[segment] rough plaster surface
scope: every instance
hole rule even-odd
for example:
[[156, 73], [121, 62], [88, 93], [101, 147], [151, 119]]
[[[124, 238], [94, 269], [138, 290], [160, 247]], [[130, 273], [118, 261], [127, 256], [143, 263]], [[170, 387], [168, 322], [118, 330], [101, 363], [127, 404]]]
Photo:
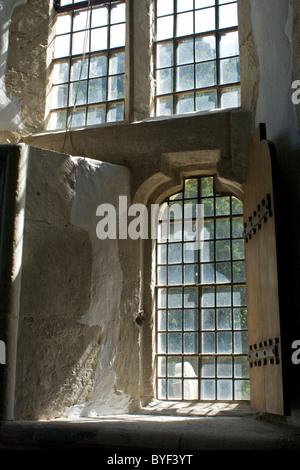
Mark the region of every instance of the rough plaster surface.
[[117, 203], [119, 194], [129, 195], [129, 171], [125, 168], [103, 163], [74, 158], [54, 152], [30, 148], [27, 191], [23, 259], [23, 269], [18, 350], [16, 413], [16, 418], [26, 419], [51, 418], [58, 416], [93, 416], [100, 414], [128, 411], [129, 398], [115, 387], [116, 378], [113, 366], [118, 347], [120, 332], [120, 306], [123, 282], [123, 275], [118, 251], [117, 240], [100, 241], [96, 236], [96, 207], [103, 202]]
[[127, 168], [82, 158], [72, 158], [76, 166], [76, 176], [75, 195], [72, 207], [71, 221], [73, 225], [86, 231], [89, 235], [92, 248], [92, 260], [91, 296], [89, 308], [80, 317], [79, 322], [84, 325], [99, 327], [101, 332], [99, 340], [100, 346], [100, 351], [90, 403], [86, 406], [74, 408], [73, 414], [80, 413], [81, 416], [95, 416], [115, 412], [123, 412], [128, 407], [129, 397], [119, 394], [115, 395], [115, 374], [113, 366], [118, 346], [120, 334], [120, 305], [122, 290], [123, 276], [118, 247], [118, 239], [112, 239], [100, 240], [96, 234], [96, 224], [101, 219], [96, 217], [96, 210], [99, 204], [110, 203], [118, 210], [119, 195], [126, 195], [130, 204], [130, 175]]

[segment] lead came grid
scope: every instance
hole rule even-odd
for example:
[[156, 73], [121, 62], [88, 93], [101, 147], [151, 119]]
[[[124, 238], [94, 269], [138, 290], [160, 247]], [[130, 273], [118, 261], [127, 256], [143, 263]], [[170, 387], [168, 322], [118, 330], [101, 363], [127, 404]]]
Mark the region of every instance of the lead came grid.
[[[170, 213], [170, 226], [168, 234], [164, 229], [164, 223], [160, 221], [157, 245], [157, 314], [156, 318], [157, 398], [171, 400], [249, 400], [249, 369], [247, 360], [248, 344], [244, 249], [242, 207], [241, 203], [235, 196], [216, 194], [214, 177], [202, 177], [185, 180], [184, 190], [166, 200]], [[195, 236], [195, 213], [196, 204], [204, 204], [203, 245], [201, 250], [190, 249]]]
[[157, 0], [156, 5], [156, 115], [167, 115], [187, 113], [197, 111], [206, 111], [218, 108], [228, 108], [240, 106], [240, 73], [237, 8], [237, 2], [232, 0]]
[[[56, 35], [54, 41], [54, 52], [51, 97], [51, 114], [49, 122], [49, 129], [60, 129], [68, 127], [79, 127], [100, 124], [107, 122], [120, 121], [124, 120], [125, 74], [125, 1], [119, 1], [110, 3], [95, 5], [91, 7], [78, 9], [74, 8], [58, 13], [56, 21]], [[62, 2], [61, 6], [68, 5], [68, 2]]]

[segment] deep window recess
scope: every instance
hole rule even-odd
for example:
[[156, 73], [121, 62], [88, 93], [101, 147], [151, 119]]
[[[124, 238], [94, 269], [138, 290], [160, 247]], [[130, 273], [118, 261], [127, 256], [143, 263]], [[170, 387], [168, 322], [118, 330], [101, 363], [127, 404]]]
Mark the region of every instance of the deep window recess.
[[[159, 225], [156, 254], [156, 277], [157, 281], [156, 316], [156, 398], [163, 400], [187, 400], [230, 401], [249, 400], [249, 367], [247, 358], [248, 346], [246, 289], [243, 229], [242, 204], [235, 196], [218, 194], [215, 189], [215, 177], [186, 178], [183, 191], [168, 198], [166, 205], [171, 214], [168, 231], [162, 216]], [[204, 218], [201, 233], [202, 244], [196, 249], [192, 245], [195, 238], [195, 209], [197, 204], [202, 204], [204, 209]], [[194, 211], [191, 217], [190, 208]]]
[[51, 111], [48, 128], [53, 129], [60, 129], [86, 126], [124, 120], [125, 76], [125, 1], [100, 2], [96, 1], [79, 2], [75, 0], [62, 0], [56, 6], [57, 12], [53, 50], [53, 59], [52, 86], [50, 96], [50, 107]]
[[227, 0], [156, 0], [156, 116], [188, 113], [199, 111], [206, 111], [219, 108], [228, 108], [240, 106], [240, 74], [237, 7], [237, 1]]

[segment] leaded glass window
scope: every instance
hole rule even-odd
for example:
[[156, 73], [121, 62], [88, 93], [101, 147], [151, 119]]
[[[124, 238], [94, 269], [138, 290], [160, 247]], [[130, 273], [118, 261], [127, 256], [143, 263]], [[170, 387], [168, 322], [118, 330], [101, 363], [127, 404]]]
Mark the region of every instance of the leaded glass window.
[[238, 30], [237, 1], [231, 0], [156, 0], [156, 116], [190, 113], [197, 111], [207, 111], [219, 108], [230, 108], [240, 106], [240, 72]]
[[126, 26], [125, 9], [125, 0], [106, 2], [91, 1], [87, 2], [79, 2], [75, 0], [61, 0], [58, 5], [58, 10], [56, 18], [51, 81], [52, 85], [50, 96], [50, 116], [48, 128], [53, 129], [62, 129], [72, 127], [82, 127], [124, 120], [125, 78], [125, 30]]
[[[169, 211], [167, 230], [164, 229], [164, 216], [160, 216], [156, 254], [156, 293], [156, 352], [157, 398], [163, 400], [202, 400], [233, 401], [249, 399], [249, 368], [247, 359], [248, 347], [246, 286], [243, 229], [243, 210], [241, 201], [231, 194], [220, 194], [215, 190], [215, 176], [186, 178], [183, 191], [168, 198], [165, 205]], [[199, 247], [195, 242], [195, 218], [197, 203], [203, 209]]]

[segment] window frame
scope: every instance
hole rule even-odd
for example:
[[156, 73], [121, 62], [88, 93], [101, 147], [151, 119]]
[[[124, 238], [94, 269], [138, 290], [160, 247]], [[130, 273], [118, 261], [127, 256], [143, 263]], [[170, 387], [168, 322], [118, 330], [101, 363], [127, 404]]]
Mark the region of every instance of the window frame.
[[[126, 39], [126, 0], [91, 0], [68, 5], [60, 6], [60, 2], [55, 2], [55, 10], [57, 15], [70, 14], [70, 31], [55, 34], [54, 39], [70, 35], [68, 50], [65, 55], [57, 56], [53, 55], [51, 63], [52, 71], [50, 77], [51, 87], [49, 107], [48, 130], [53, 131], [88, 127], [110, 123], [124, 122], [125, 116], [126, 73], [125, 69]], [[92, 32], [102, 28], [107, 28], [107, 43], [106, 48], [91, 50]], [[103, 5], [108, 5], [107, 25], [93, 26], [91, 22], [91, 16], [95, 10]], [[111, 47], [110, 42], [111, 28], [119, 25], [124, 25], [124, 44]], [[74, 51], [74, 34], [87, 32], [88, 49], [79, 53]], [[91, 77], [90, 66], [93, 58], [104, 56], [106, 72]], [[124, 21], [111, 23], [110, 11], [114, 4], [125, 4], [125, 16]], [[88, 28], [73, 29], [73, 23], [76, 12], [87, 11], [88, 23]], [[111, 56], [118, 53], [124, 56], [123, 62], [124, 70], [112, 72], [109, 68]], [[113, 80], [118, 81], [121, 76], [123, 92], [121, 97], [109, 96], [110, 85]], [[67, 68], [66, 77], [59, 81], [54, 81], [54, 67], [60, 63], [65, 63]], [[98, 99], [89, 101], [89, 93], [96, 79], [101, 82]], [[78, 78], [72, 78], [72, 67], [77, 62], [81, 64]], [[82, 103], [77, 103], [78, 90], [81, 85], [84, 89], [84, 99]], [[99, 111], [98, 119], [89, 121], [89, 113], [93, 108]], [[61, 102], [55, 103], [55, 91], [65, 93]], [[73, 124], [73, 119], [77, 112], [82, 112], [82, 122]], [[56, 125], [50, 120], [57, 114]], [[116, 113], [120, 111], [122, 116], [113, 116], [114, 109]], [[86, 76], [82, 77], [82, 71], [86, 67]], [[61, 122], [59, 125], [59, 116], [61, 112]], [[113, 117], [108, 118], [111, 110]], [[100, 96], [101, 92], [105, 96]]]
[[[182, 270], [182, 284], [169, 284], [167, 280], [165, 285], [158, 283], [158, 270], [160, 266], [172, 266], [168, 261], [168, 247], [170, 243], [178, 243], [181, 247], [182, 259], [172, 265], [192, 266], [192, 262], [184, 263], [183, 253], [185, 240], [172, 241], [168, 240], [164, 243], [156, 239], [155, 286], [156, 297], [155, 318], [155, 338], [154, 347], [156, 376], [155, 381], [155, 398], [164, 401], [226, 402], [240, 402], [247, 403], [251, 398], [236, 398], [234, 383], [237, 380], [247, 381], [249, 389], [250, 376], [237, 377], [234, 372], [235, 358], [242, 358], [246, 364], [248, 351], [235, 352], [234, 345], [234, 332], [240, 332], [248, 334], [248, 327], [234, 328], [234, 309], [247, 310], [247, 301], [245, 296], [245, 304], [235, 305], [233, 297], [235, 286], [243, 286], [246, 293], [246, 278], [244, 281], [238, 280], [234, 281], [232, 268], [235, 261], [243, 261], [245, 268], [245, 256], [240, 260], [233, 257], [233, 244], [234, 240], [241, 240], [244, 244], [243, 233], [243, 222], [240, 237], [232, 237], [232, 219], [243, 219], [243, 213], [234, 213], [232, 209], [232, 197], [239, 199], [233, 194], [216, 191], [216, 175], [203, 176], [191, 176], [184, 179], [186, 180], [197, 178], [198, 182], [197, 200], [201, 201], [200, 190], [200, 178], [213, 178], [213, 195], [207, 199], [213, 198], [214, 210], [218, 198], [230, 198], [230, 208], [229, 215], [216, 215], [215, 210], [213, 216], [207, 215], [206, 219], [212, 219], [214, 224], [214, 235], [211, 240], [214, 254], [212, 261], [202, 260], [198, 251], [196, 264], [200, 270], [201, 265], [213, 263], [214, 267], [214, 283], [200, 283], [185, 284]], [[181, 328], [177, 331], [168, 329], [168, 302], [165, 308], [158, 306], [158, 289], [166, 289], [166, 303], [169, 288], [182, 288], [182, 306], [173, 308], [181, 311]], [[218, 359], [226, 357], [231, 359], [232, 376], [228, 378], [232, 385], [232, 399], [218, 398], [217, 387], [219, 378], [217, 374]], [[229, 240], [230, 248], [230, 257], [228, 261], [231, 266], [231, 277], [229, 282], [217, 282], [216, 275], [216, 264], [223, 262], [216, 257], [216, 243]], [[184, 310], [188, 310], [184, 305], [184, 288], [197, 288], [197, 296], [198, 302], [197, 307], [193, 307], [191, 311], [197, 309], [198, 323], [194, 330], [184, 329]], [[231, 328], [217, 328], [217, 310], [226, 309], [217, 304], [217, 287], [230, 287], [230, 304], [227, 308], [231, 310]], [[215, 398], [203, 398], [201, 392], [201, 381], [209, 379], [201, 376], [201, 359], [210, 357], [214, 362], [214, 377], [210, 377], [214, 382]], [[218, 332], [224, 332], [231, 333], [232, 348], [231, 352], [218, 352], [217, 343]], [[216, 221], [226, 218], [230, 218], [230, 236], [226, 238], [217, 238], [215, 234]], [[211, 353], [203, 352], [201, 348], [201, 339], [203, 332], [213, 333], [215, 340], [215, 350]], [[167, 345], [169, 332], [181, 334], [181, 352], [168, 351]], [[208, 287], [214, 288], [214, 307], [201, 307], [201, 291]], [[215, 325], [213, 330], [205, 330], [201, 325], [201, 313], [214, 309], [214, 319]], [[184, 397], [184, 386], [185, 380], [193, 380], [197, 378], [198, 398]], [[168, 373], [168, 358], [174, 359], [175, 356], [181, 359], [181, 376], [174, 377]], [[184, 352], [184, 333], [195, 333], [197, 352]], [[170, 397], [168, 393], [168, 381], [175, 379], [181, 381], [181, 397]], [[196, 358], [198, 365], [195, 377], [185, 375], [185, 358]], [[165, 334], [166, 338], [166, 352], [159, 351], [158, 344], [158, 337], [160, 333]], [[166, 245], [166, 263], [159, 263], [158, 250], [161, 245]], [[159, 311], [165, 310], [166, 322], [165, 329], [159, 327]], [[165, 358], [165, 375], [159, 373], [159, 364], [160, 358]], [[165, 381], [165, 398], [159, 392], [159, 381]], [[176, 195], [184, 192], [182, 190], [168, 197], [165, 201], [169, 206], [170, 198], [174, 197], [171, 202], [176, 204]], [[185, 199], [182, 193], [182, 199], [177, 202], [193, 200], [189, 198]], [[248, 373], [251, 370], [248, 364]], [[186, 220], [183, 215], [182, 220]]]
[[[222, 60], [234, 59], [238, 59], [238, 70], [240, 67], [240, 52], [238, 43], [238, 54], [220, 57], [220, 39], [222, 35], [236, 32], [238, 41], [239, 29], [239, 25], [219, 28], [219, 8], [228, 5], [235, 4], [238, 9], [238, 0], [227, 0], [219, 4], [219, 0], [215, 0], [215, 5], [195, 9], [195, 0], [193, 0], [193, 9], [177, 13], [177, 0], [173, 0], [173, 13], [157, 16], [157, 0], [155, 0], [155, 32], [156, 32], [154, 52], [155, 72], [155, 116], [159, 117], [164, 116], [168, 117], [182, 114], [198, 112], [206, 112], [212, 110], [229, 108], [226, 106], [222, 108], [221, 103], [222, 93], [224, 90], [237, 89], [239, 96], [239, 103], [237, 107], [240, 107], [240, 98], [241, 80], [233, 82], [221, 83], [220, 76], [220, 64]], [[215, 84], [201, 87], [197, 87], [197, 79], [196, 64], [205, 64], [203, 63], [215, 62], [216, 67], [215, 76], [216, 79]], [[215, 29], [196, 33], [195, 30], [195, 12], [205, 10], [215, 7]], [[212, 36], [215, 35], [215, 57], [205, 60], [196, 60], [196, 50], [195, 45], [196, 39]], [[185, 90], [176, 90], [177, 82], [176, 69], [189, 65], [193, 66], [193, 87]], [[184, 13], [193, 12], [193, 32], [187, 35], [177, 36], [176, 34], [177, 18], [178, 14]], [[172, 43], [173, 66], [157, 67], [157, 52], [159, 44]], [[193, 60], [187, 63], [181, 64], [177, 62], [177, 48], [179, 43], [185, 40], [193, 40]], [[166, 17], [173, 16], [173, 36], [163, 39], [157, 39], [157, 19]], [[172, 69], [172, 91], [164, 93], [158, 93], [158, 71]], [[216, 107], [205, 109], [197, 109], [197, 93], [208, 93], [211, 92], [216, 92]], [[193, 95], [193, 111], [181, 112], [177, 112], [178, 100], [183, 95]], [[164, 114], [158, 113], [158, 101], [161, 99], [168, 99], [172, 100], [172, 112]]]

